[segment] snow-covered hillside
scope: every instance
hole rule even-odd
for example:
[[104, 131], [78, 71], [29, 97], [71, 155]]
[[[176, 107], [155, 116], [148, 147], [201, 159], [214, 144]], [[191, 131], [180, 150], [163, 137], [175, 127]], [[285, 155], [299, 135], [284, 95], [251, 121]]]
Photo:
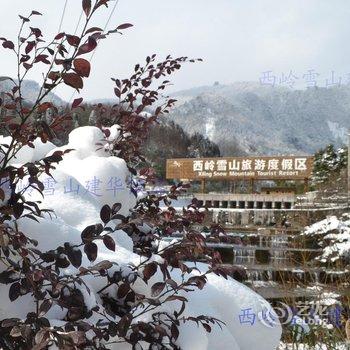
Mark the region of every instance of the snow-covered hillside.
[[[199, 132], [210, 137], [210, 139], [219, 145], [224, 154], [231, 155], [235, 151], [243, 150], [248, 153], [265, 154], [284, 154], [288, 153], [297, 154], [313, 153], [331, 143], [341, 146], [346, 140], [346, 130], [348, 126], [350, 110], [350, 86], [345, 86], [330, 88], [311, 88], [304, 90], [293, 90], [288, 88], [265, 86], [252, 82], [238, 82], [231, 85], [219, 85], [195, 88], [175, 93], [174, 97], [179, 100], [178, 105], [171, 114], [173, 120], [190, 133]], [[216, 124], [208, 128], [208, 124], [212, 125], [212, 119]]]

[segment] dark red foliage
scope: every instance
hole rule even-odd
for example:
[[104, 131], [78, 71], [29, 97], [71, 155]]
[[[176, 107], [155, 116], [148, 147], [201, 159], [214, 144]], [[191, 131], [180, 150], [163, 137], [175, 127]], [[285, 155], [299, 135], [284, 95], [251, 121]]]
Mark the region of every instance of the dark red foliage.
[[90, 73], [90, 68], [91, 70], [90, 64], [87, 60], [80, 58], [76, 58], [73, 63], [76, 73], [80, 75], [82, 77], [89, 77]]
[[74, 73], [63, 73], [62, 75], [64, 83], [78, 90], [82, 88], [83, 88], [83, 81], [81, 77], [78, 74]]
[[[111, 0], [82, 0], [82, 11], [86, 14], [81, 35], [58, 33], [49, 44], [44, 41], [41, 29], [28, 26], [34, 16], [42, 14], [33, 10], [28, 17], [21, 16], [21, 25], [16, 44], [4, 38], [0, 38], [3, 47], [15, 51], [18, 61], [18, 81], [3, 76], [0, 80], [10, 80], [13, 84], [1, 104], [0, 129], [13, 140], [9, 146], [1, 145], [0, 179], [8, 188], [8, 193], [0, 188], [0, 256], [9, 268], [0, 274], [0, 284], [10, 284], [8, 297], [10, 302], [27, 295], [32, 297], [37, 307], [22, 320], [10, 318], [0, 321], [0, 347], [6, 349], [45, 349], [54, 344], [61, 349], [106, 349], [105, 342], [117, 337], [134, 348], [142, 342], [161, 349], [165, 342], [168, 348], [177, 349], [176, 340], [179, 336], [179, 322], [195, 322], [211, 332], [210, 324], [220, 324], [219, 320], [205, 316], [183, 317], [187, 299], [178, 292], [189, 292], [195, 288], [203, 289], [207, 274], [212, 272], [226, 276], [220, 265], [220, 257], [209, 249], [203, 236], [192, 228], [193, 224], [201, 224], [205, 216], [195, 201], [178, 213], [171, 205], [171, 201], [186, 191], [186, 185], [181, 183], [172, 187], [168, 195], [147, 195], [137, 203], [128, 215], [121, 215], [122, 204], [104, 205], [100, 212], [101, 222], [87, 227], [81, 232], [81, 242], [74, 246], [67, 242], [49, 251], [40, 251], [37, 247], [38, 243], [19, 230], [16, 224], [18, 219], [25, 217], [39, 222], [40, 217], [53, 215], [50, 210], [41, 208], [40, 203], [28, 200], [23, 194], [27, 188], [18, 192], [15, 187], [22, 178], [28, 177], [28, 186], [44, 195], [44, 186], [39, 177], [44, 173], [52, 177], [52, 171], [70, 150], [58, 151], [40, 160], [17, 166], [11, 165], [11, 161], [23, 146], [34, 147], [34, 139], [39, 138], [44, 142], [56, 142], [71, 129], [74, 115], [80, 111], [83, 99], [79, 96], [63, 112], [44, 99], [58, 86], [64, 84], [78, 90], [83, 88], [85, 79], [90, 75], [91, 63], [80, 56], [94, 51], [100, 42], [111, 34], [132, 27], [129, 23], [119, 25], [116, 29], [106, 32], [98, 27], [90, 27], [90, 21], [96, 11], [109, 5]], [[154, 174], [142, 153], [142, 145], [152, 125], [169, 112], [176, 101], [162, 94], [169, 83], [168, 76], [179, 70], [184, 63], [194, 61], [185, 57], [173, 58], [169, 55], [164, 61], [156, 62], [156, 55], [148, 56], [143, 66], [137, 64], [131, 77], [127, 79], [113, 79], [115, 86], [116, 104], [110, 108], [100, 104], [94, 107], [97, 116], [96, 125], [101, 128], [115, 124], [120, 125], [120, 133], [115, 140], [108, 139], [110, 154], [124, 159], [136, 180], [152, 181]], [[105, 260], [94, 264], [98, 254], [98, 243], [102, 243], [110, 250], [118, 254], [113, 234], [118, 234], [118, 230], [124, 230], [133, 240], [135, 253], [140, 254], [140, 264], [130, 266], [127, 275], [116, 268], [116, 263]], [[46, 70], [42, 87], [35, 101], [29, 104], [22, 99], [23, 82], [28, 70], [38, 63], [44, 63]], [[103, 286], [98, 293], [106, 313], [96, 308], [90, 311], [85, 303], [82, 288], [91, 293], [82, 278], [87, 275], [98, 278]], [[67, 312], [62, 326], [51, 325], [45, 316], [55, 304]], [[194, 277], [188, 275], [195, 268], [187, 266], [185, 262], [200, 259], [210, 264], [209, 270]], [[183, 239], [157, 251], [159, 239], [176, 231], [183, 234]], [[159, 312], [161, 304], [180, 300], [181, 307], [171, 313]], [[151, 296], [140, 295], [135, 287], [141, 280], [151, 286]], [[171, 278], [171, 269], [179, 269], [184, 276], [180, 285]], [[62, 270], [73, 266], [78, 272], [67, 275]], [[89, 319], [94, 312], [98, 314], [99, 322], [93, 322]], [[146, 312], [152, 315], [148, 322], [140, 321]], [[164, 258], [159, 263], [152, 260], [154, 253]], [[54, 120], [49, 120], [45, 117], [50, 110]], [[107, 129], [103, 129], [106, 138], [111, 136]], [[84, 266], [83, 262], [86, 255], [90, 263]], [[111, 288], [117, 292], [112, 294], [108, 292]], [[166, 208], [159, 207], [162, 202]]]

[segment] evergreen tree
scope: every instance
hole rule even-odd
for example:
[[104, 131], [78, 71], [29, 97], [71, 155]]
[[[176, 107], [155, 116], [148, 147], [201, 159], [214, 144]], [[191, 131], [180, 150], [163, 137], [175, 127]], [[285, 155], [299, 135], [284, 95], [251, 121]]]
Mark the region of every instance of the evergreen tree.
[[347, 158], [348, 152], [346, 147], [341, 148], [337, 149], [332, 145], [328, 145], [326, 148], [322, 149], [315, 154], [314, 163], [313, 182], [316, 184], [327, 182], [333, 175], [339, 174], [341, 170], [347, 166]]

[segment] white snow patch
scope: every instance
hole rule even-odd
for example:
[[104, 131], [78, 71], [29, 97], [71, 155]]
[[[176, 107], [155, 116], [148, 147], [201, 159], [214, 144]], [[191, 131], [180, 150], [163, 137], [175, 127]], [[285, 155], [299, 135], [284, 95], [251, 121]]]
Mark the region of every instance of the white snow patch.
[[[103, 139], [103, 133], [96, 127], [83, 127], [74, 130], [69, 137], [69, 144], [59, 149], [74, 148], [52, 173], [55, 182], [54, 193], [47, 194], [41, 206], [55, 210], [57, 217], [51, 219], [47, 217], [40, 219], [40, 223], [27, 219], [20, 219], [17, 224], [28, 236], [39, 241], [39, 249], [46, 250], [53, 249], [65, 242], [75, 244], [80, 241], [81, 230], [87, 225], [99, 222], [99, 212], [102, 204], [122, 203], [121, 213], [126, 215], [135, 204], [135, 199], [128, 187], [128, 183], [130, 175], [123, 159], [110, 156], [103, 150], [97, 150], [95, 144]], [[279, 342], [282, 328], [279, 323], [271, 327], [265, 326], [258, 316], [267, 310], [274, 314], [272, 308], [264, 299], [244, 285], [230, 278], [226, 279], [214, 275], [209, 275], [207, 284], [203, 290], [183, 294], [189, 301], [184, 314], [193, 316], [204, 315], [213, 316], [225, 323], [222, 330], [217, 326], [212, 326], [212, 333], [206, 333], [203, 328], [191, 323], [180, 325], [180, 336], [177, 343], [184, 350], [249, 350], [255, 349], [264, 350], [275, 350]], [[109, 251], [100, 241], [98, 245], [98, 256], [94, 264], [108, 259], [114, 263], [113, 270], [129, 271], [128, 264], [138, 264], [142, 258], [132, 252], [133, 245], [128, 235], [121, 230], [112, 234], [116, 241], [116, 252]], [[19, 298], [11, 304], [5, 296], [0, 302], [0, 318], [16, 317], [23, 318], [29, 312], [36, 309], [31, 296], [27, 295]], [[97, 291], [106, 283], [105, 279], [86, 276], [84, 280], [92, 294], [83, 293], [86, 304], [90, 309], [96, 305], [103, 307]], [[162, 279], [162, 275], [159, 271], [152, 278], [147, 285], [139, 280], [133, 285], [136, 292], [149, 295], [152, 284]], [[48, 314], [52, 324], [60, 324], [66, 314], [60, 307], [54, 306]], [[255, 324], [243, 323], [240, 317], [246, 308], [256, 315]], [[111, 177], [121, 178], [121, 185], [117, 192], [107, 190], [106, 186]], [[86, 190], [87, 182], [96, 177], [100, 182], [99, 191]], [[39, 157], [36, 151], [25, 150], [19, 159], [25, 161]], [[180, 302], [174, 301], [161, 306], [165, 312], [180, 308]], [[181, 272], [173, 270], [172, 275], [173, 280], [181, 282]], [[77, 270], [71, 266], [61, 273], [72, 274]], [[1, 285], [2, 295], [8, 295], [8, 286]], [[92, 265], [83, 254], [83, 267]], [[34, 199], [39, 199], [34, 191], [25, 194]], [[72, 191], [78, 185], [84, 187], [85, 191]], [[106, 292], [115, 295], [116, 289], [112, 286]], [[142, 319], [151, 320], [151, 314], [143, 314]], [[206, 270], [206, 264], [197, 264], [202, 271]], [[100, 316], [94, 313], [90, 320], [97, 320]], [[48, 149], [38, 147], [40, 155]], [[122, 349], [119, 345], [112, 345], [110, 349]], [[56, 149], [49, 149], [51, 154]], [[131, 349], [126, 345], [123, 349]], [[158, 260], [158, 256], [152, 258]], [[47, 191], [53, 190], [48, 187]], [[193, 275], [199, 273], [194, 271]]]

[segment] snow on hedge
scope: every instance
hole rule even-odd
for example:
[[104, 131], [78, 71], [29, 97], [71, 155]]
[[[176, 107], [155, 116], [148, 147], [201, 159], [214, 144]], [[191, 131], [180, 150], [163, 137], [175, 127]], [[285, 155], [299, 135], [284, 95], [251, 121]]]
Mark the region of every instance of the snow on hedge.
[[[317, 344], [316, 347], [312, 345], [310, 346], [309, 346], [306, 344], [298, 344], [297, 347], [298, 350], [329, 350], [329, 348], [326, 344], [320, 343], [321, 344]], [[296, 345], [294, 344], [289, 344], [281, 343], [277, 350], [294, 350], [296, 349]], [[334, 344], [334, 347], [331, 348], [334, 350], [348, 350], [348, 346], [344, 344]]]
[[331, 261], [333, 262], [341, 258], [346, 259], [350, 259], [350, 213], [346, 213], [339, 217], [334, 216], [330, 216], [325, 219], [305, 228], [304, 234], [307, 235], [320, 236], [319, 243], [323, 250], [322, 256], [319, 258], [321, 262]]
[[[57, 215], [40, 219], [40, 223], [24, 218], [18, 220], [19, 228], [29, 236], [39, 242], [38, 248], [42, 250], [54, 249], [65, 242], [79, 244], [81, 231], [88, 225], [100, 222], [100, 209], [105, 203], [110, 205], [119, 201], [122, 205], [121, 213], [125, 215], [137, 203], [129, 188], [131, 176], [123, 159], [109, 156], [103, 146], [99, 151], [95, 145], [103, 139], [103, 134], [97, 127], [81, 127], [73, 131], [69, 137], [69, 143], [65, 146], [58, 148], [49, 143], [43, 144], [39, 141], [35, 141], [36, 149], [25, 148], [12, 163], [19, 163], [40, 159], [45, 153], [51, 154], [58, 149], [75, 149], [64, 156], [63, 160], [52, 173], [53, 179], [44, 175], [45, 195], [44, 199], [35, 191], [27, 191], [25, 195], [34, 200], [42, 200], [41, 207], [53, 209]], [[181, 348], [187, 350], [250, 350], [254, 349], [265, 350], [274, 350], [278, 345], [282, 329], [278, 321], [268, 323], [265, 318], [267, 314], [275, 315], [267, 301], [245, 286], [230, 278], [226, 279], [211, 274], [204, 289], [185, 294], [189, 301], [186, 308], [185, 314], [189, 316], [206, 315], [215, 317], [226, 323], [222, 330], [216, 325], [209, 334], [203, 328], [187, 322], [180, 327], [180, 335], [177, 341]], [[98, 256], [94, 264], [108, 259], [115, 264], [112, 269], [124, 272], [128, 270], [127, 264], [140, 264], [140, 256], [133, 253], [132, 241], [125, 232], [120, 230], [111, 234], [117, 243], [116, 252], [109, 251], [103, 244], [98, 243]], [[33, 300], [27, 295], [10, 302], [8, 298], [8, 286], [1, 284], [0, 318], [16, 317], [24, 318], [27, 313], [36, 309]], [[84, 280], [92, 293], [80, 286], [85, 299], [86, 306], [90, 309], [97, 305], [103, 307], [97, 291], [105, 284], [101, 277], [84, 276]], [[65, 312], [57, 304], [48, 311], [47, 317], [53, 325], [60, 325], [65, 316]], [[150, 286], [157, 281], [161, 280], [163, 276], [159, 273], [152, 277], [147, 286], [142, 280], [138, 280], [134, 287], [139, 293], [150, 295]], [[173, 301], [163, 304], [163, 309], [168, 310], [179, 309], [180, 301]], [[117, 344], [110, 349], [131, 349], [128, 345]], [[62, 272], [71, 275], [78, 270], [71, 266]], [[174, 272], [172, 277], [176, 281], [181, 281], [180, 272]], [[92, 266], [84, 254], [82, 266]], [[111, 286], [106, 291], [112, 296], [116, 294], [116, 290]], [[144, 314], [142, 320], [151, 319], [151, 314]], [[97, 321], [99, 316], [93, 312], [91, 318]], [[206, 269], [205, 264], [198, 264], [201, 271]], [[153, 259], [161, 259], [158, 255]]]

